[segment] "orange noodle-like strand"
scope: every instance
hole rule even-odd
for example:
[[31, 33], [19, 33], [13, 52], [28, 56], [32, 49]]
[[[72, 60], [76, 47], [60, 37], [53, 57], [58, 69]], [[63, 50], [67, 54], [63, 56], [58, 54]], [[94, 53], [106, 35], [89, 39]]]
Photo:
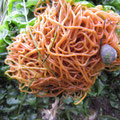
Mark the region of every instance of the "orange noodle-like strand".
[[[7, 47], [8, 53], [5, 63], [9, 65], [10, 69], [5, 72], [9, 77], [15, 79], [19, 81], [19, 89], [24, 92], [32, 93], [39, 97], [53, 97], [57, 96], [61, 94], [68, 95], [72, 95], [75, 93], [82, 92], [80, 93], [84, 96], [80, 99], [84, 99], [84, 98], [91, 87], [93, 85], [101, 70], [105, 69], [106, 67], [112, 70], [116, 69], [120, 64], [120, 53], [119, 40], [115, 29], [119, 29], [120, 17], [118, 14], [111, 11], [103, 11], [99, 6], [88, 8], [82, 5], [78, 2], [71, 5], [71, 3], [64, 0], [53, 0], [51, 4], [48, 0], [47, 0], [46, 7], [40, 0], [36, 6], [34, 14], [37, 19], [34, 25], [30, 27], [33, 36], [37, 45], [37, 50], [30, 33], [27, 29], [27, 33], [22, 33], [16, 36], [13, 43]], [[118, 56], [116, 60], [110, 65], [106, 65], [102, 62], [100, 54], [100, 49], [104, 44], [108, 44], [112, 46], [117, 52]], [[30, 87], [31, 91], [24, 90], [25, 87]], [[43, 60], [38, 53], [38, 50], [43, 58]], [[49, 69], [47, 66], [45, 63], [49, 64]], [[30, 83], [32, 84], [29, 86]], [[31, 82], [34, 79], [32, 83]]]

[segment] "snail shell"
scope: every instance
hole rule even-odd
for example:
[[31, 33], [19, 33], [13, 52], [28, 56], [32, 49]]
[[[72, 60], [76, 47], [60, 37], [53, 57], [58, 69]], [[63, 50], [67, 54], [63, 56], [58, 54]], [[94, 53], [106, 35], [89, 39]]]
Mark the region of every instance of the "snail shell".
[[117, 51], [111, 46], [107, 44], [106, 44], [102, 46], [101, 49], [100, 53], [101, 55], [102, 60], [104, 64], [108, 65], [112, 64], [112, 63], [117, 57]]

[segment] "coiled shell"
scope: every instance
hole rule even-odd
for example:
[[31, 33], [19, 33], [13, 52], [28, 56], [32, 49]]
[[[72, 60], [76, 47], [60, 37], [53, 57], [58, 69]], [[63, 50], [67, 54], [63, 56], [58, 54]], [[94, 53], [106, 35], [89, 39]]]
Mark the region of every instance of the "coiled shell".
[[112, 64], [112, 63], [117, 57], [117, 51], [111, 46], [107, 44], [106, 44], [102, 46], [101, 49], [100, 53], [101, 55], [102, 60], [104, 64], [108, 65]]

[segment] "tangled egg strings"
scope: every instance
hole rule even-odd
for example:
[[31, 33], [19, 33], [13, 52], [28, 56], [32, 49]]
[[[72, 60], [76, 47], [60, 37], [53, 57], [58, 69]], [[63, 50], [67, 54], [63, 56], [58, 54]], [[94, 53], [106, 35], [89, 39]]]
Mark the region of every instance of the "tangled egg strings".
[[[111, 11], [103, 11], [99, 6], [88, 8], [82, 5], [78, 2], [73, 4], [73, 5], [65, 0], [53, 0], [52, 4], [48, 3], [46, 7], [41, 7], [39, 1], [35, 9], [35, 15], [37, 19], [34, 26], [30, 27], [33, 36], [37, 46], [37, 50], [30, 33], [27, 29], [27, 33], [22, 33], [15, 37], [14, 42], [7, 47], [8, 53], [5, 63], [9, 65], [10, 69], [5, 72], [9, 77], [15, 79], [19, 81], [19, 89], [24, 92], [29, 92], [34, 94], [40, 97], [54, 97], [60, 94], [68, 95], [72, 95], [75, 93], [79, 93], [84, 94], [89, 91], [91, 87], [94, 83], [100, 72], [102, 70], [106, 67], [112, 68], [120, 64], [120, 57], [119, 40], [115, 30], [119, 28], [120, 19], [119, 15]], [[103, 51], [103, 45], [109, 45], [116, 50], [115, 54], [115, 59], [112, 60], [109, 65], [104, 64], [103, 56], [101, 59], [101, 48]], [[30, 91], [24, 90], [28, 86], [32, 90]], [[100, 41], [102, 38], [102, 43], [100, 48]], [[104, 27], [104, 22], [106, 19], [105, 25]]]

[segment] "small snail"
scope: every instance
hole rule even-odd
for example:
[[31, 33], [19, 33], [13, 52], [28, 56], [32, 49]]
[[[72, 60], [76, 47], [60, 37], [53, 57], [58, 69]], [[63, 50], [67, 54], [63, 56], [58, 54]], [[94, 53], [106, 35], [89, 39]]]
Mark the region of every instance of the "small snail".
[[101, 55], [102, 60], [104, 64], [108, 65], [112, 64], [112, 63], [117, 57], [117, 51], [111, 46], [107, 44], [106, 44], [102, 46], [101, 49], [100, 53]]

